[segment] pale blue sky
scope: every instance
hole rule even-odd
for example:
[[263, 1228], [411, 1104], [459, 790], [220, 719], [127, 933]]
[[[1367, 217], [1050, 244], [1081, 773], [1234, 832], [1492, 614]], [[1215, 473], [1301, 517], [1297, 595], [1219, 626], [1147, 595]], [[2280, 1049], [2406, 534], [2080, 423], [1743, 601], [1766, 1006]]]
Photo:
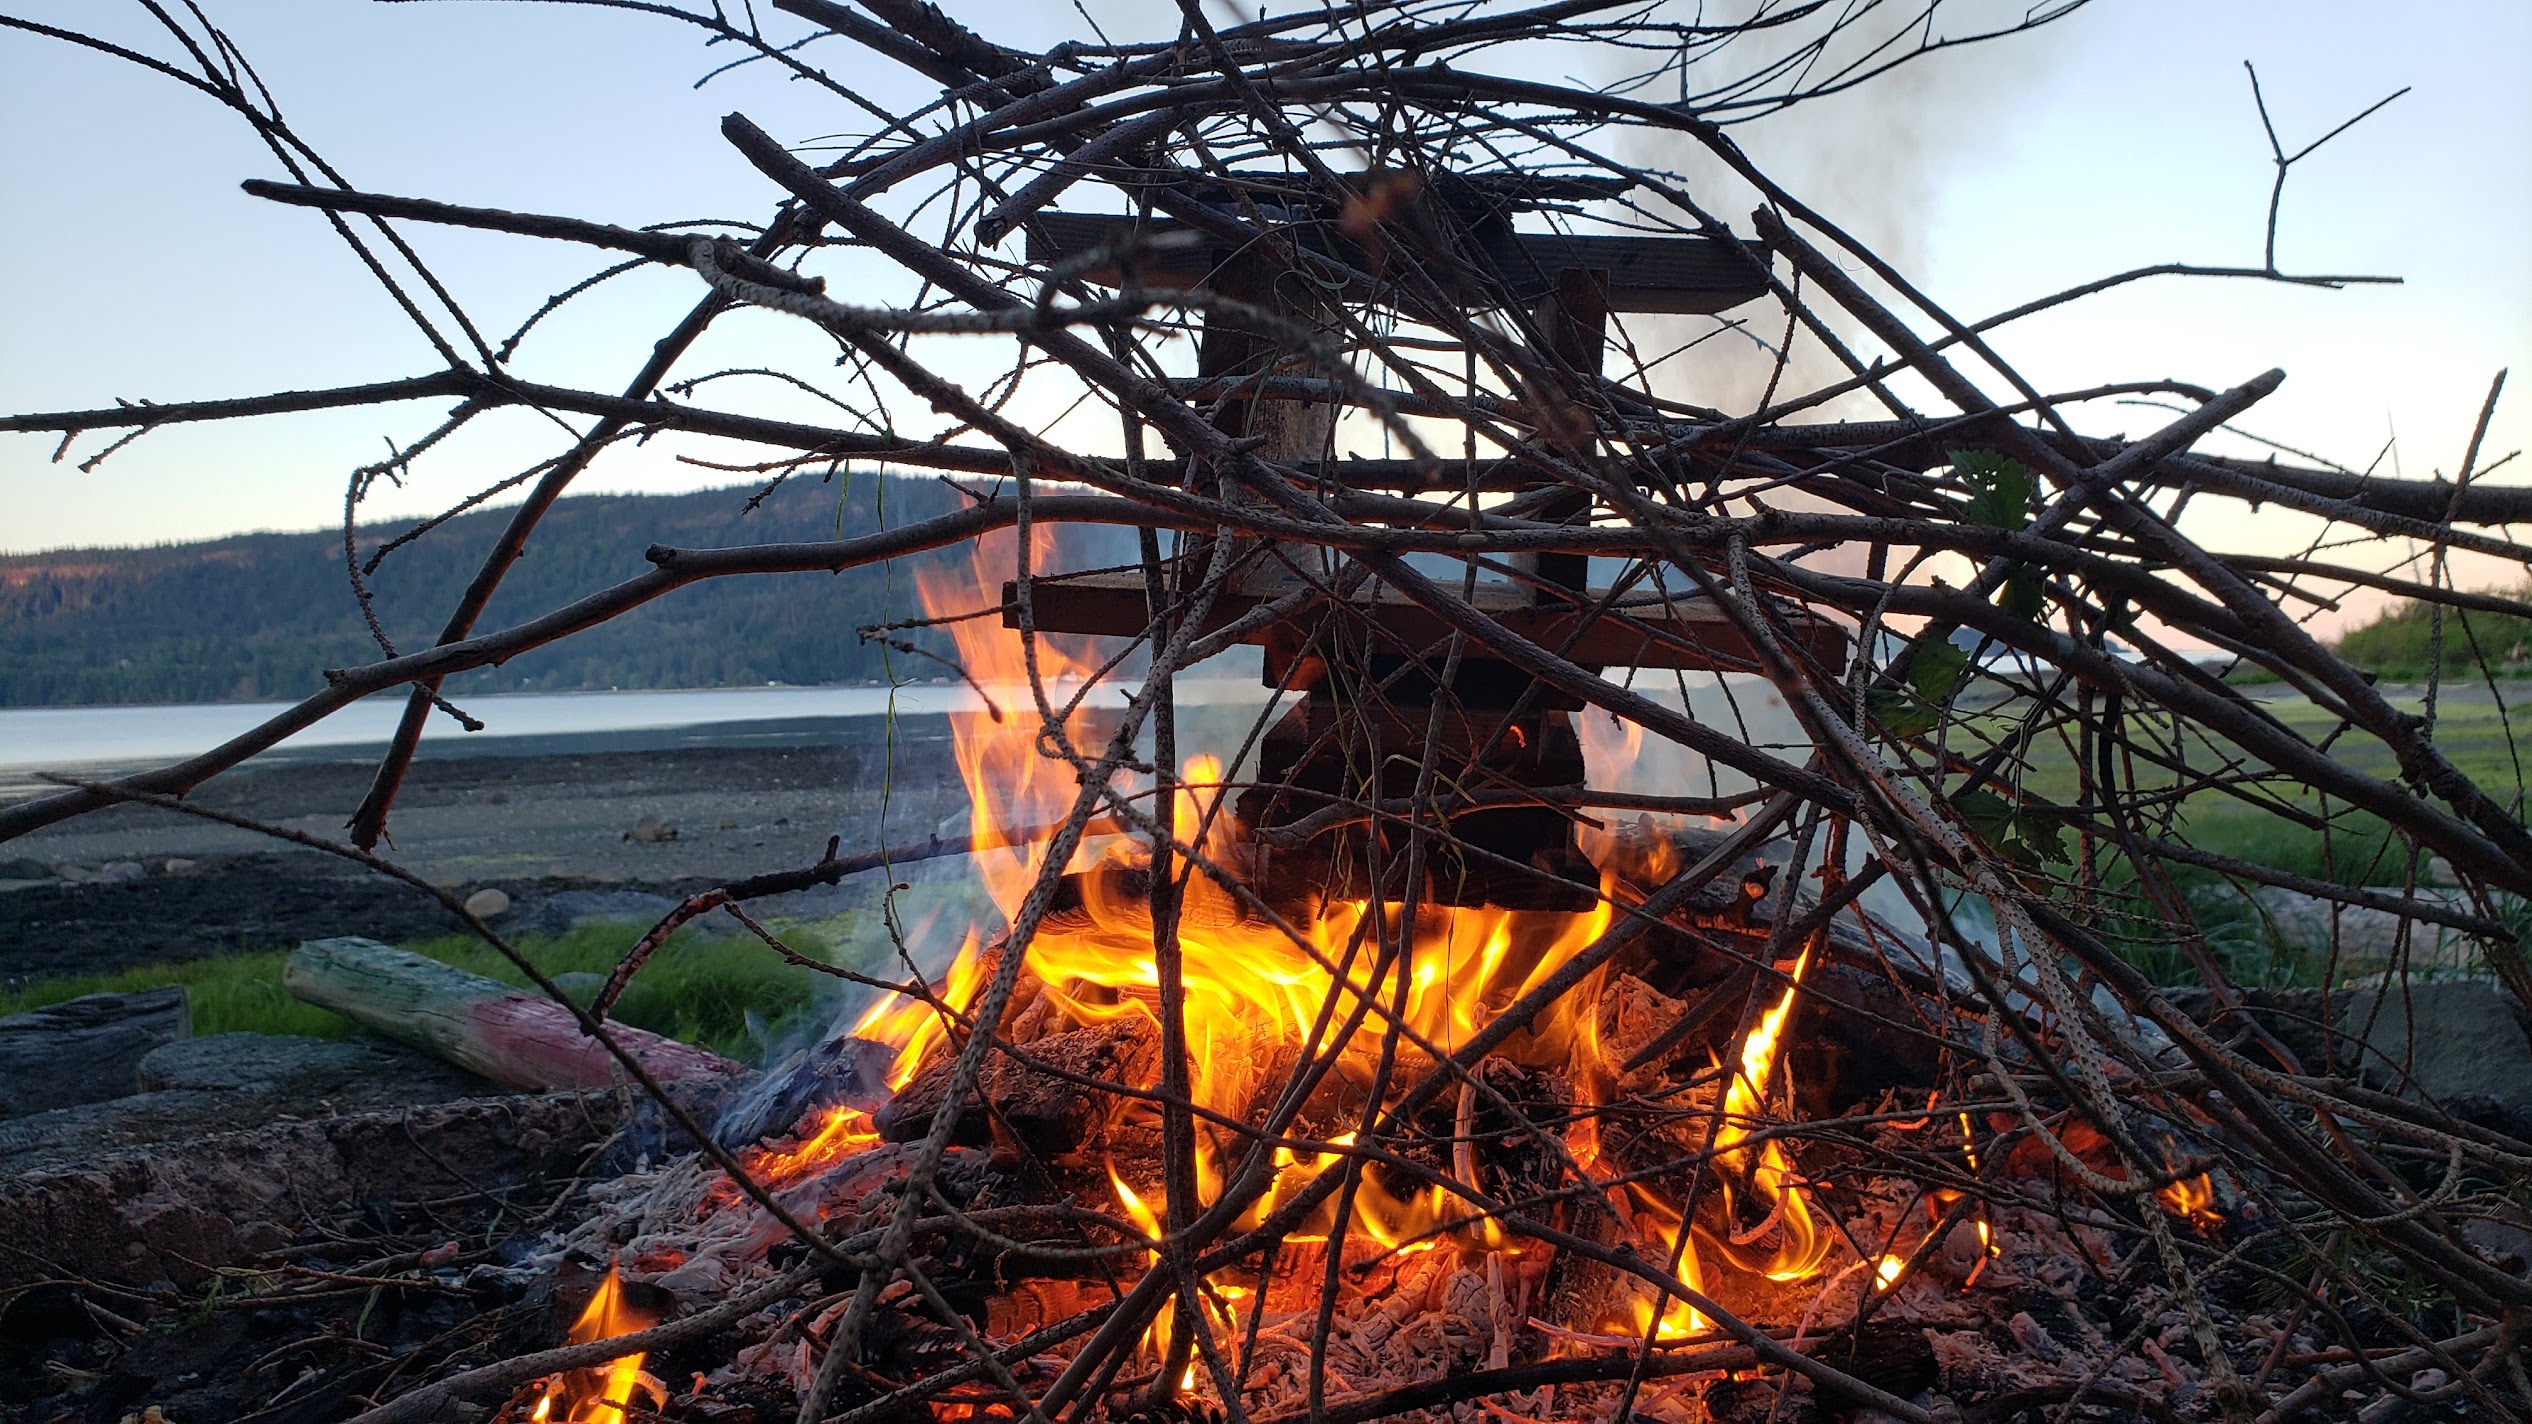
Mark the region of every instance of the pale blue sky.
[[[2383, 6], [2322, 0], [2101, 0], [2045, 34], [1936, 58], [1894, 83], [1743, 134], [1749, 147], [1794, 187], [1908, 264], [1957, 315], [1982, 315], [2107, 270], [2163, 260], [2256, 263], [2270, 167], [2240, 64], [2253, 59], [2290, 146], [2403, 84], [2415, 91], [2299, 168], [2287, 195], [2280, 261], [2291, 269], [2396, 272], [2404, 287], [2333, 292], [2163, 279], [2008, 332], [1999, 344], [2045, 387], [2164, 375], [2223, 387], [2278, 364], [2290, 380], [2247, 424], [2264, 433], [2359, 463], [2396, 432], [2405, 473], [2452, 469], [2492, 371], [2518, 368], [2492, 443], [2499, 454], [2532, 441], [2532, 6], [2517, 0]], [[428, 370], [434, 357], [316, 218], [245, 198], [236, 181], [276, 171], [241, 125], [177, 85], [19, 33], [0, 36], [0, 406], [20, 410], [207, 397], [386, 378]], [[853, 125], [853, 116], [797, 86], [745, 74], [691, 89], [717, 59], [687, 30], [639, 16], [545, 5], [214, 0], [207, 6], [263, 70], [297, 127], [361, 186], [488, 205], [535, 207], [631, 224], [700, 216], [761, 217], [770, 190], [720, 142], [716, 123], [734, 107], [790, 140]], [[154, 433], [91, 476], [48, 463], [50, 438], [0, 436], [0, 550], [157, 541], [335, 522], [344, 470], [429, 427], [435, 408], [415, 406]], [[531, 374], [613, 388], [694, 291], [690, 274], [650, 270], [554, 329]], [[544, 295], [596, 265], [577, 248], [431, 229], [413, 235], [486, 327], [505, 331]], [[547, 445], [530, 416], [507, 416], [380, 512], [434, 508]], [[686, 488], [728, 479], [671, 463], [664, 449], [616, 456], [592, 474], [591, 489]], [[1081, 26], [1069, 4], [947, 6], [1024, 42], [1049, 42]], [[138, 9], [111, 0], [12, 0], [12, 13], [143, 36]], [[734, 321], [717, 354], [813, 350], [768, 318]], [[912, 100], [931, 86], [867, 57], [846, 72], [880, 100]], [[1150, 3], [1092, 3], [1103, 23], [1131, 32]], [[2139, 432], [2166, 415], [2101, 411], [2098, 426]], [[2299, 537], [2284, 519], [2258, 539]]]

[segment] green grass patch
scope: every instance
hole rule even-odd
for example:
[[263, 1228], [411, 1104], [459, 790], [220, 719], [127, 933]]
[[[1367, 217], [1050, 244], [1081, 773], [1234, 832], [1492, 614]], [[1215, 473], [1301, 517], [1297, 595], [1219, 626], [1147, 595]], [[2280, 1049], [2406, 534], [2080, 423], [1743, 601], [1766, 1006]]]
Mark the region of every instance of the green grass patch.
[[234, 1031], [348, 1038], [360, 1031], [345, 1018], [292, 998], [282, 986], [281, 971], [288, 952], [275, 950], [141, 967], [109, 974], [88, 974], [36, 979], [14, 990], [0, 990], [0, 1015], [21, 1013], [89, 994], [124, 993], [178, 984], [187, 990], [194, 1032], [200, 1036]]
[[[629, 987], [614, 1015], [624, 1022], [745, 1060], [832, 1015], [842, 998], [838, 980], [791, 964], [754, 940], [689, 933], [666, 945]], [[150, 966], [115, 973], [46, 978], [0, 994], [0, 1014], [19, 1013], [87, 994], [180, 985], [188, 991], [195, 1034], [246, 1032], [349, 1038], [363, 1032], [348, 1019], [294, 999], [281, 984], [287, 952], [277, 950]], [[560, 936], [524, 936], [515, 943], [526, 957], [549, 975], [608, 973], [647, 925], [593, 923]], [[870, 954], [862, 939], [862, 915], [784, 928], [785, 941], [802, 954], [832, 962], [860, 965]], [[519, 987], [528, 978], [486, 945], [461, 935], [402, 946], [451, 965]]]

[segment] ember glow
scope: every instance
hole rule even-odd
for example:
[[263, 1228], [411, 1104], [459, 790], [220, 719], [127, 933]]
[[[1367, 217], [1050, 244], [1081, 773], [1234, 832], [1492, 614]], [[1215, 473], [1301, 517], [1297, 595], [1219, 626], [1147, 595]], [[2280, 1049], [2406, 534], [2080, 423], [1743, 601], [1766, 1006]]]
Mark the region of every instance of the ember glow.
[[[642, 1369], [646, 1355], [637, 1351], [593, 1369], [568, 1372], [543, 1382], [533, 1405], [523, 1418], [531, 1424], [617, 1424], [627, 1418], [628, 1407], [637, 1390], [648, 1395], [654, 1408], [665, 1403], [665, 1389]], [[586, 1344], [640, 1331], [656, 1323], [650, 1316], [629, 1306], [617, 1268], [613, 1264], [566, 1336], [566, 1345]]]
[[2157, 1191], [2155, 1195], [2169, 1212], [2186, 1220], [2193, 1226], [2203, 1230], [2223, 1225], [2224, 1217], [2215, 1207], [2215, 1194], [2211, 1176], [2202, 1172], [2193, 1177], [2176, 1180]]

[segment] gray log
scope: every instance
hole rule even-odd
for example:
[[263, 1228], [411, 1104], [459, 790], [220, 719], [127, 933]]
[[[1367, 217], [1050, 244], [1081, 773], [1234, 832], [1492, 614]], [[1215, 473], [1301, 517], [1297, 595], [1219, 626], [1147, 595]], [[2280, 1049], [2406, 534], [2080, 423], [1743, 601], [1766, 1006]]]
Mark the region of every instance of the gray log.
[[185, 990], [174, 986], [131, 993], [89, 995], [0, 1020], [0, 1119], [122, 1097], [139, 1091], [138, 1064], [147, 1052], [190, 1035], [190, 1012]]

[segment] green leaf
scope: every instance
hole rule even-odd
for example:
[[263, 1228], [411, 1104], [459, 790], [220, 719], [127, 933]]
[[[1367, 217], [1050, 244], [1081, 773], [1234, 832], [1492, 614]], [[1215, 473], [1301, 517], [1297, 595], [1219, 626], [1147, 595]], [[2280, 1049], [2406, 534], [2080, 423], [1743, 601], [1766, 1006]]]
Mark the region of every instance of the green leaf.
[[2016, 819], [2012, 805], [1996, 793], [1982, 789], [1955, 795], [1950, 802], [1974, 835], [1991, 845], [2000, 845], [2013, 837]]
[[1933, 729], [1939, 721], [1939, 711], [1911, 692], [1897, 689], [1875, 688], [1867, 693], [1867, 706], [1872, 716], [1891, 735], [1903, 738], [1919, 736]]
[[1959, 687], [1970, 661], [1969, 653], [1947, 639], [1922, 635], [1912, 643], [1909, 654], [1909, 682], [1923, 701], [1938, 707], [1947, 702]]
[[2074, 859], [2064, 843], [2064, 827], [2046, 813], [2023, 809], [1997, 793], [1981, 789], [1952, 796], [1950, 803], [1977, 839], [2026, 868], [2037, 869], [2046, 864], [2071, 866]]
[[1977, 523], [2009, 531], [2019, 531], [2029, 522], [2031, 501], [2037, 485], [2032, 473], [2016, 460], [1986, 451], [1954, 451], [1951, 461], [1953, 471], [1972, 491], [1965, 511], [1968, 518]]
[[2018, 566], [1999, 590], [1996, 602], [2005, 610], [2027, 621], [2036, 621], [2046, 607], [2043, 584], [2038, 572], [2026, 566]]

